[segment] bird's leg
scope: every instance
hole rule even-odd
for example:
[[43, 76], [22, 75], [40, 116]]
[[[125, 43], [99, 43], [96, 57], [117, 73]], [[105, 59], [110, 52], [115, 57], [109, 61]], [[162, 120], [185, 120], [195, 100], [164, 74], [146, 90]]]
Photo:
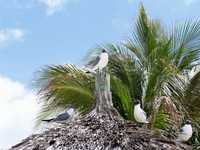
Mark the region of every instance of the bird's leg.
[[148, 128], [148, 124], [142, 124], [142, 126], [140, 127], [144, 128]]
[[143, 127], [143, 123], [139, 123], [138, 121], [137, 125], [141, 128]]

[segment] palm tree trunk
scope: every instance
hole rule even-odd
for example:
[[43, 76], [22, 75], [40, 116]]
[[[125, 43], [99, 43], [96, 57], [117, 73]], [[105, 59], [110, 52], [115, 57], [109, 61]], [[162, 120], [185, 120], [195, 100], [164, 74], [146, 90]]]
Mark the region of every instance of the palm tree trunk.
[[97, 71], [95, 78], [95, 87], [96, 105], [94, 111], [95, 114], [104, 114], [108, 115], [112, 120], [113, 118], [114, 117], [118, 117], [120, 116], [116, 109], [113, 106], [112, 98], [112, 94], [110, 90], [110, 75], [108, 73], [106, 68], [101, 71]]

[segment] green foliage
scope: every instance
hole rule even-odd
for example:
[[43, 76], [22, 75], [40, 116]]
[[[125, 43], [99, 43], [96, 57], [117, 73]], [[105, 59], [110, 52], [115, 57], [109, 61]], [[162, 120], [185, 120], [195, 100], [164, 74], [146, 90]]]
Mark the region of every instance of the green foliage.
[[196, 74], [190, 81], [187, 86], [187, 88], [185, 92], [184, 98], [182, 100], [182, 104], [183, 104], [185, 109], [190, 116], [193, 120], [199, 120], [200, 118], [200, 72]]
[[193, 145], [193, 149], [197, 150], [200, 149], [200, 120], [199, 120], [193, 123], [193, 135], [191, 139], [189, 140], [189, 144]]
[[[150, 20], [146, 14], [144, 9], [142, 5], [140, 11], [139, 16], [135, 26], [135, 30], [133, 34], [132, 38], [129, 39], [127, 43], [125, 43], [125, 47], [132, 52], [133, 52], [143, 71], [143, 93], [142, 97], [144, 102], [148, 105], [149, 105], [156, 96], [161, 96], [161, 94], [165, 93], [165, 92], [162, 87], [164, 83], [165, 82], [174, 75], [178, 73], [176, 66], [174, 66], [171, 62], [172, 56], [170, 55], [171, 47], [171, 38], [167, 36], [161, 27], [160, 23], [157, 21]], [[153, 108], [146, 108], [150, 110]]]
[[167, 122], [168, 114], [167, 114], [162, 111], [161, 110], [158, 114], [157, 112], [156, 118], [154, 124], [154, 128], [156, 128], [164, 130], [167, 128]]
[[106, 46], [106, 49], [110, 52], [109, 71], [111, 75], [112, 78], [111, 87], [113, 95], [113, 100], [114, 104], [118, 104], [120, 109], [119, 110], [124, 117], [126, 119], [133, 120], [133, 105], [134, 99], [141, 99], [142, 91], [142, 80], [141, 73], [142, 71], [139, 66], [135, 60], [134, 56], [131, 51], [129, 51], [126, 49], [117, 45], [111, 44], [110, 44]]
[[35, 83], [35, 86], [39, 88], [39, 90], [38, 94], [41, 100], [42, 106], [41, 112], [40, 112], [38, 116], [38, 120], [44, 119], [44, 118], [48, 116], [52, 113], [58, 110], [62, 110], [72, 105], [76, 109], [81, 112], [86, 112], [90, 110], [94, 102], [93, 87], [94, 89], [94, 79], [86, 74], [81, 70], [72, 65], [60, 65], [56, 66], [48, 66], [44, 68], [40, 71], [38, 73], [39, 77], [37, 79]]
[[172, 28], [170, 32], [165, 31], [157, 20], [151, 20], [146, 14], [143, 6], [141, 6], [138, 18], [133, 32], [133, 36], [124, 45], [128, 50], [132, 52], [135, 57], [135, 61], [137, 61], [140, 66], [143, 73], [141, 74], [143, 83], [142, 84], [142, 95], [140, 96], [145, 103], [147, 112], [151, 113], [152, 108], [152, 104], [155, 98], [164, 95], [169, 96], [174, 102], [179, 107], [184, 107], [180, 100], [181, 98], [183, 101], [188, 84], [182, 74], [183, 71], [187, 70], [192, 68], [197, 61], [199, 61], [200, 39], [200, 20], [193, 20], [186, 21], [183, 25], [178, 25]]
[[133, 114], [133, 101], [131, 99], [130, 91], [127, 86], [123, 84], [120, 80], [116, 78], [112, 78], [111, 82], [112, 86], [113, 96], [113, 100], [116, 107], [118, 109], [120, 113], [125, 119], [132, 120], [134, 119]]

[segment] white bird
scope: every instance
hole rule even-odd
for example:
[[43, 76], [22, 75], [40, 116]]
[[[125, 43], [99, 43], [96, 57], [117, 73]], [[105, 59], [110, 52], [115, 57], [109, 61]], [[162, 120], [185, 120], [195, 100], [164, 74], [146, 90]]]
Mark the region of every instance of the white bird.
[[96, 57], [96, 59], [89, 62], [86, 66], [86, 68], [89, 72], [96, 73], [96, 70], [99, 69], [100, 71], [106, 67], [108, 63], [109, 59], [108, 52], [107, 54], [106, 50], [102, 50], [102, 51], [100, 55]]
[[193, 132], [191, 122], [190, 120], [187, 120], [185, 124], [180, 130], [179, 135], [178, 133], [178, 137], [176, 141], [179, 142], [185, 142], [189, 140], [192, 136]]
[[135, 102], [134, 111], [134, 117], [137, 122], [142, 123], [149, 123], [147, 119], [147, 116], [145, 112], [141, 107], [141, 105], [139, 101], [140, 100], [136, 100]]

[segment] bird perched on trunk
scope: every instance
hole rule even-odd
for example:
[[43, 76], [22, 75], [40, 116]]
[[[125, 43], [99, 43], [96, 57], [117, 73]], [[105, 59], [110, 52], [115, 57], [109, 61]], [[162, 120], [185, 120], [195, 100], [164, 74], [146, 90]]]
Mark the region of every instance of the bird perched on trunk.
[[[66, 112], [65, 110], [65, 112], [60, 114], [56, 117], [55, 118], [47, 119], [42, 120], [42, 121], [49, 122], [63, 122], [69, 119], [71, 116], [68, 111], [69, 110], [68, 108]], [[71, 107], [71, 109], [72, 109], [72, 108]]]
[[141, 107], [140, 101], [138, 100], [136, 100], [134, 104], [135, 104], [134, 107], [134, 117], [137, 122], [142, 123], [149, 123], [147, 119], [147, 116], [145, 112]]
[[96, 70], [99, 70], [100, 71], [107, 66], [109, 58], [108, 54], [105, 49], [103, 49], [100, 55], [96, 57], [97, 58], [89, 62], [86, 66], [86, 70], [91, 73], [96, 73]]
[[189, 120], [186, 121], [186, 122], [180, 130], [179, 134], [178, 132], [178, 137], [176, 141], [179, 142], [185, 142], [189, 140], [192, 136], [193, 132], [192, 127], [192, 122]]

